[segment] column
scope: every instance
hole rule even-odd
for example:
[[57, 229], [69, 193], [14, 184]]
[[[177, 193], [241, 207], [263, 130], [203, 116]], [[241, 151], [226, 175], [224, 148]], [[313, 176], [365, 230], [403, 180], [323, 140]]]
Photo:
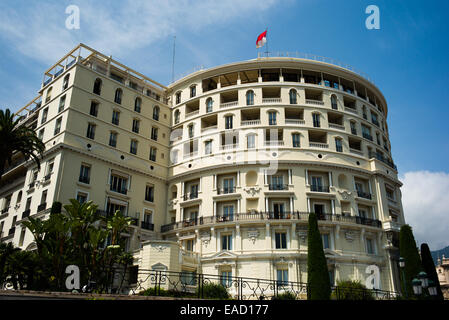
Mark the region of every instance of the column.
[[213, 189], [216, 190], [217, 188], [217, 177], [215, 173], [213, 176]]
[[238, 171], [237, 174], [237, 185], [235, 186], [240, 187], [240, 171]]
[[308, 173], [308, 169], [305, 169], [305, 184], [308, 185], [309, 184]]
[[267, 170], [264, 170], [264, 183], [265, 185], [268, 184]]
[[328, 172], [329, 180], [329, 187], [333, 186], [332, 176], [332, 172]]
[[335, 201], [333, 198], [331, 201], [331, 206], [332, 214], [335, 215]]
[[293, 198], [294, 197], [290, 197], [290, 211], [293, 215], [294, 210], [294, 206], [292, 205], [294, 205]]
[[265, 201], [265, 212], [268, 212], [269, 210], [269, 200], [266, 196]]
[[235, 240], [236, 238], [235, 243], [236, 243], [235, 250], [240, 251], [242, 250], [241, 239], [240, 227], [237, 223], [236, 225], [236, 233]]
[[311, 212], [310, 208], [311, 206], [310, 202], [310, 198], [308, 196], [307, 198], [307, 212]]
[[270, 250], [272, 249], [272, 245], [270, 229], [270, 225], [268, 222], [266, 225], [266, 231], [265, 229], [266, 233], [265, 235], [266, 245], [266, 249]]
[[291, 186], [292, 182], [292, 169], [289, 169], [288, 172], [288, 181], [290, 182], [288, 182]]
[[215, 201], [213, 201], [213, 215], [216, 216], [218, 215], [217, 210], [217, 202]]

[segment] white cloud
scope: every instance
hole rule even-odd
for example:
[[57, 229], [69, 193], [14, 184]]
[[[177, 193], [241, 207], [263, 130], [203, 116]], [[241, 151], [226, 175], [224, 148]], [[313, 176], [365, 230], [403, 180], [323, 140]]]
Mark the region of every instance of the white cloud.
[[69, 30], [65, 28], [65, 21], [68, 16], [64, 11], [68, 3], [60, 1], [44, 4], [40, 2], [27, 2], [14, 8], [5, 6], [0, 11], [0, 35], [8, 40], [9, 45], [23, 54], [33, 57], [46, 63], [52, 63], [58, 59], [70, 48], [81, 42], [107, 54], [112, 53], [119, 56], [126, 56], [136, 49], [142, 48], [162, 38], [180, 31], [190, 30], [200, 34], [202, 29], [224, 23], [231, 23], [237, 19], [253, 19], [259, 13], [273, 6], [277, 0], [260, 1], [256, 0], [227, 0], [209, 1], [175, 0], [160, 1], [152, 0], [101, 1], [73, 0], [73, 4], [80, 7], [80, 30]]
[[418, 245], [424, 242], [428, 243], [431, 250], [437, 250], [449, 245], [449, 174], [442, 172], [417, 171], [415, 172], [409, 172], [405, 173], [401, 180], [404, 184], [402, 188], [402, 200], [406, 222], [412, 226], [415, 238]]

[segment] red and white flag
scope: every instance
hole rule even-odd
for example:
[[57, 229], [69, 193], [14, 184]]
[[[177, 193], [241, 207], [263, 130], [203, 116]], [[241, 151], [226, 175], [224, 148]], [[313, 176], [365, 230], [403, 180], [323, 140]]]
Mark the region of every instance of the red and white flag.
[[266, 30], [258, 36], [256, 43], [256, 48], [259, 48], [263, 46], [266, 42], [266, 38], [267, 30]]

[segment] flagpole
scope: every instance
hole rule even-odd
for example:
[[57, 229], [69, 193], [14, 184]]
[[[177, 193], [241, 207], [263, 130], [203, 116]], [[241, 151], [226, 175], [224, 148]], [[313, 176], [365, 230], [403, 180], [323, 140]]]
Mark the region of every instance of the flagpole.
[[[266, 55], [268, 59], [268, 52], [269, 54], [268, 49], [268, 38], [266, 35]], [[268, 29], [269, 28], [266, 28], [266, 33]]]

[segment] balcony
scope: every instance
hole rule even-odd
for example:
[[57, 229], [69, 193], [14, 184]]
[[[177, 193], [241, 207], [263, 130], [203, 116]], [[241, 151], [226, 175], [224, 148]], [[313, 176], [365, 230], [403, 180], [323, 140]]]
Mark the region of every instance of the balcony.
[[154, 224], [149, 222], [143, 221], [141, 221], [141, 228], [144, 229], [152, 231], [154, 231]]
[[363, 191], [361, 190], [357, 190], [357, 195], [358, 197], [367, 199], [371, 200], [372, 198], [371, 194]]
[[324, 105], [324, 102], [320, 100], [311, 99], [307, 99], [305, 100], [306, 104], [320, 105]]
[[350, 153], [352, 153], [356, 154], [360, 156], [363, 156], [363, 152], [361, 150], [350, 148]]
[[279, 103], [283, 102], [281, 100], [281, 98], [278, 98], [274, 97], [276, 98], [264, 98], [262, 99], [262, 103]]
[[[218, 223], [224, 223], [228, 222], [232, 223], [236, 221], [254, 222], [270, 220], [301, 220], [306, 222], [310, 213], [297, 211], [293, 212], [261, 212], [253, 211], [255, 212], [241, 213], [237, 213], [229, 215], [222, 215], [203, 217], [195, 219], [189, 219], [161, 226], [161, 233], [167, 232], [178, 229], [200, 225], [212, 225]], [[316, 213], [318, 220], [322, 221], [347, 223], [364, 225], [377, 228], [381, 228], [382, 224], [379, 220], [355, 216], [340, 215], [325, 213]]]
[[288, 185], [286, 184], [269, 184], [269, 190], [277, 191], [288, 190]]
[[229, 102], [223, 103], [220, 104], [220, 108], [227, 108], [234, 107], [238, 106], [238, 101], [233, 101]]
[[37, 207], [37, 212], [40, 212], [46, 209], [47, 203], [45, 202], [41, 204]]
[[303, 125], [305, 124], [305, 120], [301, 119], [285, 119], [285, 124], [288, 125]]
[[30, 209], [26, 209], [28, 210], [23, 211], [22, 215], [22, 219], [23, 219], [27, 218], [30, 214]]
[[119, 193], [126, 195], [127, 194], [127, 190], [126, 187], [122, 187], [122, 188], [115, 187], [111, 185], [110, 190], [111, 191]]
[[374, 158], [386, 164], [397, 171], [397, 166], [390, 160], [384, 157], [380, 154], [372, 152], [370, 152], [369, 157], [370, 158]]
[[358, 114], [357, 109], [354, 107], [345, 106], [344, 109], [346, 111], [354, 114]]
[[196, 110], [185, 114], [185, 118], [189, 118], [199, 114], [199, 110]]
[[315, 185], [311, 184], [313, 185], [310, 185], [310, 190], [314, 192], [323, 192], [327, 193], [331, 192], [329, 190], [329, 186]]
[[220, 145], [220, 150], [231, 150], [236, 149], [238, 148], [238, 144], [223, 144], [225, 145]]
[[236, 187], [229, 187], [227, 188], [221, 188], [217, 189], [217, 193], [218, 195], [227, 194], [231, 194], [236, 193]]
[[87, 184], [91, 183], [90, 182], [90, 178], [87, 176], [80, 176], [79, 178], [79, 182]]
[[193, 151], [195, 152], [191, 152], [183, 155], [183, 157], [184, 159], [189, 158], [191, 158], [198, 155], [198, 151]]
[[190, 192], [192, 193], [187, 193], [183, 195], [183, 199], [184, 201], [196, 199], [198, 198], [198, 192]]
[[264, 144], [266, 146], [284, 146], [284, 141], [276, 140], [272, 140], [270, 141], [265, 141]]
[[362, 135], [363, 137], [371, 141], [373, 141], [373, 137], [368, 133], [367, 132], [363, 132]]
[[260, 125], [261, 123], [260, 119], [256, 120], [247, 120], [241, 121], [241, 126], [253, 126]]
[[328, 144], [324, 143], [316, 142], [309, 142], [309, 147], [318, 148], [328, 148]]
[[7, 206], [7, 207], [1, 210], [1, 215], [2, 215], [8, 212], [9, 208], [9, 206]]
[[351, 130], [351, 134], [356, 135], [357, 135], [357, 130], [356, 129], [352, 127]]
[[329, 123], [329, 128], [331, 128], [345, 131], [345, 126], [338, 124], [333, 123]]
[[16, 226], [12, 227], [9, 229], [8, 236], [14, 235], [15, 231], [15, 227]]
[[29, 184], [29, 189], [33, 189], [35, 186], [36, 182], [34, 181]]

